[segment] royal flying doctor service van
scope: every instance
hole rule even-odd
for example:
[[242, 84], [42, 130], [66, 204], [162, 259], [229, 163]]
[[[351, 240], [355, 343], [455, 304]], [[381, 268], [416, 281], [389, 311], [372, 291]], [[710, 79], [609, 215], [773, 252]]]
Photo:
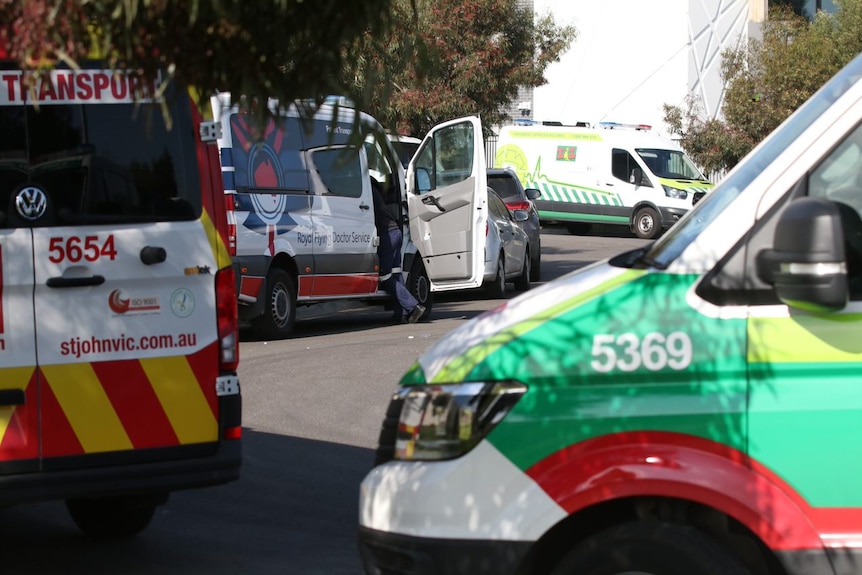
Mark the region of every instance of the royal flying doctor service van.
[[[221, 484], [238, 478], [241, 465], [241, 400], [237, 369], [239, 349], [234, 276], [226, 245], [227, 228], [217, 151], [209, 124], [199, 114], [187, 92], [170, 85], [156, 101], [164, 86], [104, 68], [58, 69], [33, 77], [6, 61], [0, 47], [0, 506], [64, 499], [74, 521], [87, 534], [103, 537], [129, 536], [148, 526], [156, 508], [175, 490]], [[173, 126], [167, 128], [162, 106], [168, 107]]]
[[862, 59], [861, 53], [744, 159], [697, 206], [655, 242], [563, 276], [471, 320], [434, 344], [404, 376], [386, 411], [374, 467], [360, 485], [360, 554], [368, 575], [498, 574], [609, 575], [857, 575], [862, 573], [862, 220]]
[[677, 144], [650, 131], [649, 126], [604, 122], [595, 127], [526, 125], [505, 126], [500, 131], [495, 158], [495, 167], [510, 167], [515, 170], [524, 187], [539, 189], [543, 195], [536, 203], [541, 222], [564, 224], [574, 233], [586, 233], [592, 224], [619, 225], [627, 226], [639, 237], [652, 240], [676, 222], [702, 198], [712, 185]]
[[322, 105], [309, 114], [293, 104], [285, 109], [270, 101], [272, 116], [261, 130], [257, 121], [226, 93], [212, 98], [213, 114], [221, 129], [219, 145], [230, 232], [229, 248], [238, 269], [239, 318], [261, 337], [280, 338], [292, 333], [300, 305], [308, 318], [367, 303], [385, 304], [391, 297], [379, 287], [378, 242], [371, 191], [371, 178], [381, 185], [389, 209], [403, 225], [403, 265], [397, 262], [392, 273], [403, 273], [406, 286], [425, 309], [423, 320], [431, 316], [433, 292], [480, 287], [483, 277], [487, 193], [481, 121], [473, 116], [440, 124], [428, 134], [406, 173], [383, 128], [369, 115], [342, 106]]

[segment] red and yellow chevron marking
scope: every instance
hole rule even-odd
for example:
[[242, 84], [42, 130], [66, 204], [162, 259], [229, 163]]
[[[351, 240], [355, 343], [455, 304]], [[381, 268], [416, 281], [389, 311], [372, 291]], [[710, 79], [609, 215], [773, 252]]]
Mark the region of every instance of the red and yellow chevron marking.
[[217, 399], [214, 385], [217, 367], [217, 343], [213, 344], [193, 355], [109, 362], [71, 364], [41, 367], [42, 388], [42, 457], [52, 457], [174, 446], [218, 441]]
[[38, 457], [38, 386], [35, 381], [35, 368], [30, 366], [0, 369], [0, 390], [21, 389], [25, 391], [25, 404], [21, 406], [0, 406], [0, 461], [4, 461], [24, 459], [34, 459]]

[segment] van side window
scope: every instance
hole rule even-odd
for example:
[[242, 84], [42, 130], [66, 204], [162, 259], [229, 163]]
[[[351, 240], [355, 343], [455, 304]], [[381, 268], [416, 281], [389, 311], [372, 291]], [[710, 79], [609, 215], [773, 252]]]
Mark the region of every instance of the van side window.
[[312, 151], [311, 158], [315, 169], [326, 189], [325, 193], [345, 197], [357, 198], [361, 196], [365, 179], [362, 175], [360, 157], [355, 148], [351, 150], [343, 147], [336, 148], [325, 148]]
[[633, 183], [640, 186], [646, 185], [652, 187], [645, 175], [642, 177], [641, 182], [631, 182], [632, 173], [635, 168], [642, 168], [627, 150], [615, 148], [612, 151], [612, 175], [617, 179], [629, 183]]
[[842, 214], [850, 294], [851, 300], [862, 300], [862, 202], [862, 125], [855, 128], [846, 139], [827, 155], [810, 173], [808, 177], [802, 179], [761, 219], [744, 239], [706, 278], [697, 291], [701, 297], [719, 305], [772, 305], [780, 303], [771, 287], [757, 276], [755, 258], [761, 250], [771, 247], [778, 216], [786, 205], [794, 199], [805, 195], [825, 198], [836, 202]]
[[419, 152], [415, 162], [417, 183], [417, 190], [422, 191], [427, 191], [458, 183], [467, 179], [472, 175], [473, 167], [473, 128], [471, 122], [463, 122], [446, 127], [435, 132], [433, 139], [427, 142]]
[[838, 204], [842, 219], [849, 286], [851, 299], [862, 299], [862, 124], [859, 124], [811, 173], [808, 180], [808, 196], [825, 198]]

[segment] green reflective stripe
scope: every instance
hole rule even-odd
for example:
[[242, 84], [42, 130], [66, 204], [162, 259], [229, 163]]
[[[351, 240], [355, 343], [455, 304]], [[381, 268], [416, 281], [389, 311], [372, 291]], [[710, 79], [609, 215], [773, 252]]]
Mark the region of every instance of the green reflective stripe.
[[613, 216], [597, 214], [574, 213], [564, 212], [559, 212], [551, 210], [539, 210], [538, 212], [540, 219], [566, 220], [577, 221], [589, 221], [615, 223], [623, 223], [627, 224], [629, 220], [628, 216]]
[[511, 327], [483, 340], [480, 344], [468, 349], [465, 353], [454, 358], [433, 377], [430, 383], [441, 383], [467, 381], [467, 375], [488, 356], [504, 346], [516, 347], [518, 338], [596, 297], [632, 281], [647, 272], [639, 270], [629, 270], [586, 291], [555, 305], [549, 307], [540, 314], [529, 318], [516, 324]]

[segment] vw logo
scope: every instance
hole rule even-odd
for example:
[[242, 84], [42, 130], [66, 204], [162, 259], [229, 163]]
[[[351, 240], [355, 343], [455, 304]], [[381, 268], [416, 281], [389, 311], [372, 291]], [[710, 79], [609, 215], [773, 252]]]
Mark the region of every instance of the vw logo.
[[18, 214], [23, 218], [27, 220], [33, 221], [37, 220], [44, 215], [47, 209], [47, 198], [44, 191], [39, 188], [30, 186], [22, 189], [18, 192], [15, 203]]

